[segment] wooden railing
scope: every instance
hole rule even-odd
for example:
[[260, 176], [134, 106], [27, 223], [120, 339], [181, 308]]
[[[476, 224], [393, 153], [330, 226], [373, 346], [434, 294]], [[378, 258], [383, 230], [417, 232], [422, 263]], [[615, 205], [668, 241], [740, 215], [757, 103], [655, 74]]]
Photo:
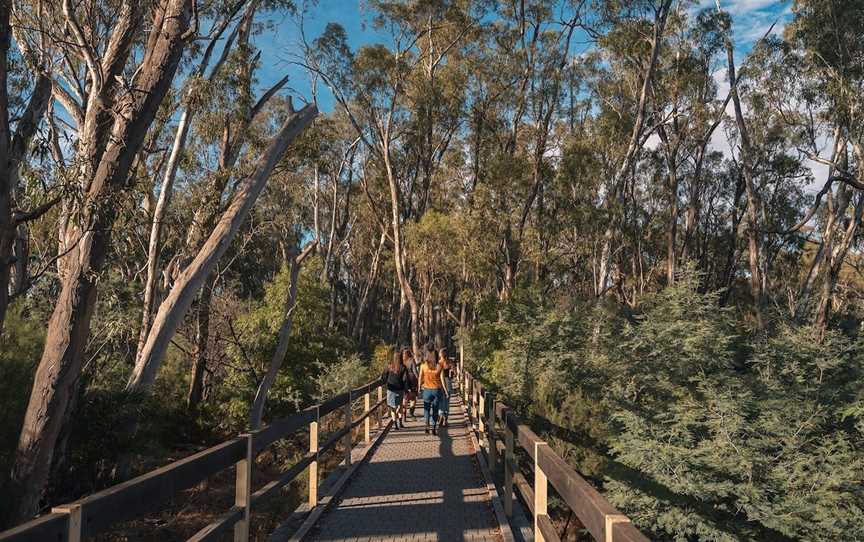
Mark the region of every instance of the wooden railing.
[[[384, 403], [381, 382], [374, 381], [255, 431], [247, 433], [145, 474], [68, 504], [54, 507], [50, 513], [0, 534], [0, 542], [77, 542], [108, 530], [112, 525], [157, 511], [173, 496], [232, 466], [236, 467], [235, 504], [228, 512], [196, 533], [189, 541], [200, 542], [214, 540], [233, 529], [235, 542], [247, 542], [249, 538], [251, 512], [254, 505], [288, 484], [305, 470], [309, 469], [308, 503], [311, 509], [318, 503], [318, 463], [322, 455], [343, 439], [346, 465], [351, 463], [352, 430], [364, 423], [364, 444], [370, 443], [370, 415], [377, 412], [377, 424], [380, 429], [382, 422], [380, 408]], [[309, 432], [309, 452], [278, 478], [266, 484], [256, 491], [252, 492], [252, 473], [255, 457], [266, 447], [307, 427]], [[343, 410], [344, 422], [322, 445], [318, 444], [319, 423], [327, 414]], [[353, 403], [362, 397], [364, 410], [359, 417], [353, 418]], [[377, 401], [371, 405], [371, 393], [377, 389]]]
[[[503, 491], [504, 511], [508, 519], [513, 514], [514, 486], [533, 517], [535, 540], [539, 542], [556, 542], [560, 540], [548, 514], [548, 487], [552, 486], [595, 540], [602, 542], [649, 542], [647, 538], [642, 534], [592, 486], [572, 468], [545, 442], [537, 435], [506, 405], [496, 400], [494, 394], [468, 372], [463, 370], [458, 377], [461, 392], [473, 424], [479, 434], [481, 447], [485, 453], [491, 471], [495, 473], [499, 467], [499, 460], [503, 462]], [[522, 472], [515, 451], [517, 445], [526, 452], [533, 462], [534, 485], [529, 484]], [[504, 443], [501, 443], [499, 428], [503, 431]]]

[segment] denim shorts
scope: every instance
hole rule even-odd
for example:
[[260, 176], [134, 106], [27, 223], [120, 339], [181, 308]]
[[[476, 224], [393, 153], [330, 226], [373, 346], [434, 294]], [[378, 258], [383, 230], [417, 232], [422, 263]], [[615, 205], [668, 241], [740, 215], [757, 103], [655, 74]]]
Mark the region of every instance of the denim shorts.
[[399, 392], [395, 391], [387, 390], [387, 405], [392, 408], [398, 408], [402, 404], [403, 396], [403, 392]]

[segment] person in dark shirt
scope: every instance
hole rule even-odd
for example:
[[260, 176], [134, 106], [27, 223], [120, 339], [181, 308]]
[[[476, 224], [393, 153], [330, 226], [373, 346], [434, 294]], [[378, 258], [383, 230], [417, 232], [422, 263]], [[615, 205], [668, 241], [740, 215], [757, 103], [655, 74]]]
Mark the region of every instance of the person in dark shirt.
[[391, 361], [382, 377], [382, 382], [385, 386], [387, 390], [387, 405], [394, 424], [394, 430], [404, 426], [403, 415], [403, 398], [408, 386], [408, 372], [401, 362], [401, 357], [398, 351], [393, 353]]
[[406, 388], [404, 409], [409, 416], [413, 419], [415, 416], [415, 412], [418, 389], [418, 383], [419, 369], [413, 358], [412, 352], [410, 348], [404, 348], [402, 351], [402, 362], [407, 372], [408, 383]]
[[449, 425], [450, 400], [449, 399], [452, 392], [453, 366], [447, 356], [446, 349], [441, 348], [438, 353], [439, 357], [439, 364], [443, 367], [442, 378], [442, 382], [446, 393], [440, 404], [440, 411], [441, 417], [440, 426], [445, 427]]

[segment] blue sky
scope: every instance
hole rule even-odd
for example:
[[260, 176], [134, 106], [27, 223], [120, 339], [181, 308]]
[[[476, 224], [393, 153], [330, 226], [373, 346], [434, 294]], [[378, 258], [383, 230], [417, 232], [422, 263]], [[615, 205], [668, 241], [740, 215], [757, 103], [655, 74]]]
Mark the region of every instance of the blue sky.
[[[274, 27], [266, 30], [255, 42], [261, 50], [262, 69], [259, 74], [261, 87], [267, 87], [279, 80], [287, 73], [291, 76], [289, 92], [296, 97], [311, 99], [310, 82], [309, 77], [301, 67], [292, 64], [295, 55], [300, 54], [302, 41], [298, 21], [293, 17], [275, 17], [271, 16], [268, 21]], [[376, 31], [372, 24], [372, 14], [363, 0], [320, 0], [318, 6], [308, 12], [303, 18], [303, 23], [307, 40], [311, 42], [322, 33], [327, 23], [334, 22], [341, 24], [345, 28], [351, 48], [355, 50], [367, 44], [386, 42], [386, 36]], [[326, 88], [319, 84], [319, 107], [326, 112], [331, 112], [333, 108], [333, 100]]]
[[[259, 74], [261, 87], [267, 87], [288, 73], [291, 77], [289, 92], [297, 97], [309, 99], [311, 95], [308, 75], [300, 67], [291, 64], [292, 56], [300, 52], [300, 35], [298, 23], [293, 17], [269, 16], [270, 27], [257, 40], [257, 44], [262, 51], [262, 69]], [[304, 16], [304, 25], [307, 39], [311, 41], [321, 33], [328, 22], [336, 22], [345, 27], [351, 46], [354, 50], [366, 44], [386, 42], [386, 35], [375, 30], [372, 24], [372, 14], [364, 0], [319, 0], [318, 5]], [[782, 27], [791, 17], [791, 1], [779, 2], [772, 0], [721, 0], [722, 7], [731, 13], [734, 20], [734, 31], [739, 55], [745, 55], [754, 43], [778, 20], [773, 32], [782, 32]], [[333, 100], [323, 85], [319, 90], [319, 104], [322, 111], [329, 112], [333, 110]], [[696, 9], [714, 7], [714, 0], [700, 0]]]

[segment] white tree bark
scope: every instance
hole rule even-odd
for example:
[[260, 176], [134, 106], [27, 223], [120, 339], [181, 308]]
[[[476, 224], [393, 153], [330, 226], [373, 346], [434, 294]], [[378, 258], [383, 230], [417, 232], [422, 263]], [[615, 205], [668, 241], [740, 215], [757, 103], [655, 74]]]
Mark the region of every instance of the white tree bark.
[[157, 312], [145, 345], [127, 384], [127, 389], [134, 390], [149, 387], [154, 381], [171, 339], [204, 281], [226, 250], [260, 194], [277, 163], [281, 160], [289, 145], [317, 116], [318, 110], [314, 104], [309, 104], [299, 111], [292, 113], [285, 122], [265, 153], [259, 158], [254, 173], [239, 184], [232, 201], [195, 257], [178, 278]]

